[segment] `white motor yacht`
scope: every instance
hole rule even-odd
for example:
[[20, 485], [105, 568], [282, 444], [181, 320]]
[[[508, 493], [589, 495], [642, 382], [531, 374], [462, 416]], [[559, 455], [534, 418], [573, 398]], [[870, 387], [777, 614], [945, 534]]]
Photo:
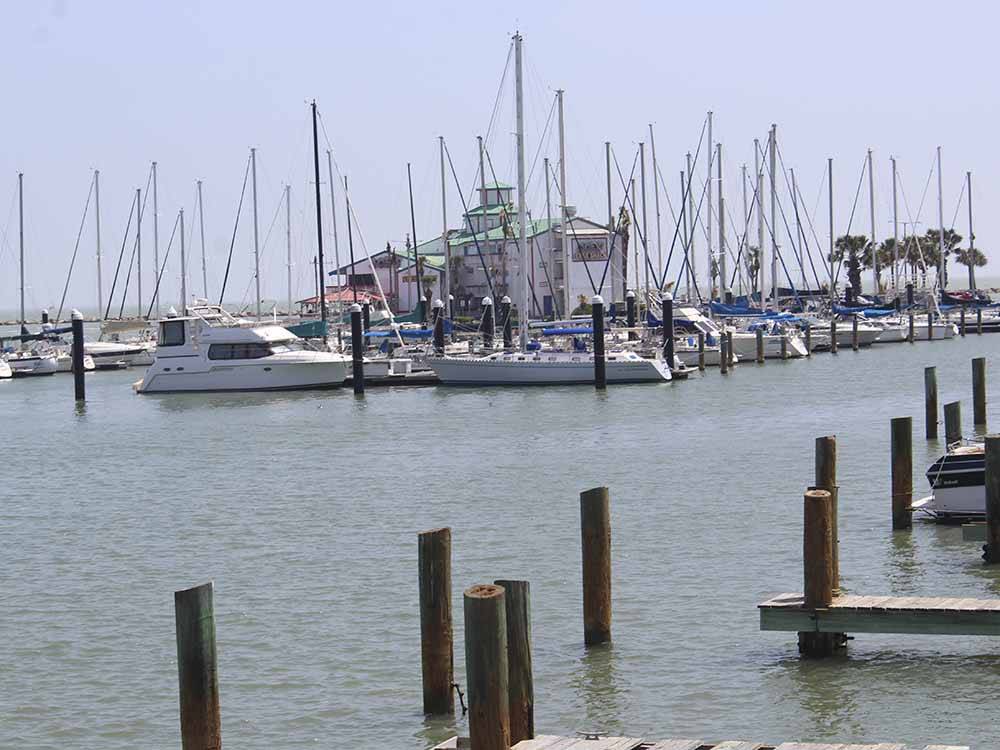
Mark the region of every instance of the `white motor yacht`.
[[952, 445], [945, 455], [936, 460], [925, 473], [933, 494], [912, 503], [913, 509], [929, 514], [937, 520], [946, 522], [984, 516], [986, 499], [985, 486], [985, 451], [983, 443], [962, 443]]
[[133, 386], [138, 393], [301, 390], [337, 387], [342, 385], [350, 369], [351, 360], [342, 354], [318, 350], [286, 329], [276, 325], [246, 326], [216, 304], [189, 307], [187, 316], [171, 315], [159, 322], [158, 344], [154, 360], [142, 379]]

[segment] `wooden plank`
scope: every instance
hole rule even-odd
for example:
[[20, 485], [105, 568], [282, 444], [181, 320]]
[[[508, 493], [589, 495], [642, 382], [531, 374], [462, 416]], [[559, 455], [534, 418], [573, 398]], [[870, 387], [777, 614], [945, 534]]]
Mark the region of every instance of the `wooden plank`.
[[714, 746], [712, 750], [759, 750], [765, 746], [759, 743], [744, 741], [731, 741], [725, 741]]
[[548, 750], [554, 744], [562, 739], [560, 736], [550, 735], [536, 735], [536, 737], [527, 740], [523, 740], [512, 747], [512, 750]]
[[[560, 738], [554, 743], [543, 746], [547, 750], [632, 750], [644, 742], [641, 738], [623, 737], [601, 737], [597, 739], [589, 739], [581, 733], [581, 736]], [[517, 750], [525, 750], [522, 746], [524, 741], [516, 746]], [[533, 750], [539, 750], [533, 746], [527, 746]]]
[[648, 750], [697, 750], [706, 744], [701, 740], [679, 739], [674, 739], [670, 740], [662, 740], [649, 747]]
[[917, 610], [862, 610], [835, 607], [811, 612], [803, 609], [765, 608], [760, 609], [760, 629], [794, 632], [880, 633], [915, 634], [972, 635], [1000, 636], [1000, 610], [956, 610], [921, 609]]

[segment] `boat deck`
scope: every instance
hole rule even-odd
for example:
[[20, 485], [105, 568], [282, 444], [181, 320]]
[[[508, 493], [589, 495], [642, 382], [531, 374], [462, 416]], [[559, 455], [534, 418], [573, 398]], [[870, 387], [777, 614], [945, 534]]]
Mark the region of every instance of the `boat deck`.
[[785, 593], [759, 604], [761, 630], [806, 632], [971, 635], [1000, 636], [1000, 599], [951, 598], [943, 597], [904, 597], [843, 595], [835, 598], [829, 607], [812, 610], [804, 607], [802, 593]]

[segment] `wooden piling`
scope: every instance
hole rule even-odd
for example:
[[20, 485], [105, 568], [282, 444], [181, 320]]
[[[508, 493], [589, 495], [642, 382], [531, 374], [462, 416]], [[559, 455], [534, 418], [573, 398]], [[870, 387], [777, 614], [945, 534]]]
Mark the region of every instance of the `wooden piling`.
[[609, 496], [608, 487], [599, 487], [582, 492], [580, 496], [583, 587], [584, 633], [586, 646], [596, 645], [611, 641], [612, 612], [611, 595], [611, 538]]
[[450, 714], [454, 712], [453, 620], [451, 598], [451, 529], [446, 527], [418, 533], [418, 553], [422, 680], [423, 688], [423, 710], [425, 714]]
[[924, 374], [925, 396], [925, 433], [927, 439], [937, 439], [938, 435], [938, 404], [936, 374], [936, 366], [925, 367]]
[[[804, 572], [804, 607], [810, 609], [823, 609], [832, 603], [834, 594], [833, 561], [834, 532], [831, 494], [828, 490], [815, 489], [806, 491], [804, 498], [803, 568]], [[843, 634], [812, 632], [799, 632], [799, 651], [805, 657], [823, 657], [832, 655], [843, 641]]]
[[726, 354], [730, 370], [735, 363], [735, 358], [733, 342], [733, 332], [728, 330], [725, 334], [727, 341], [727, 347]]
[[[495, 319], [493, 301], [488, 295], [481, 300], [482, 312], [480, 322], [480, 329], [482, 334], [483, 344], [483, 348], [488, 352], [493, 351], [495, 340]], [[501, 316], [503, 316], [503, 304], [501, 301]], [[503, 348], [507, 348], [506, 341]], [[508, 309], [508, 318], [509, 316], [509, 307]]]
[[815, 469], [814, 476], [815, 488], [828, 491], [831, 496], [832, 527], [834, 531], [832, 554], [833, 582], [834, 589], [839, 589], [839, 540], [838, 536], [839, 490], [837, 482], [837, 444], [835, 435], [816, 437], [815, 444]]
[[720, 372], [723, 374], [727, 374], [728, 370], [728, 335], [723, 331], [720, 336], [720, 340], [719, 344], [720, 348]]
[[966, 308], [963, 303], [960, 310], [960, 336], [965, 338], [966, 334]]
[[783, 360], [788, 358], [788, 354], [787, 347], [788, 342], [787, 333], [782, 333], [780, 341], [780, 356]]
[[830, 327], [830, 352], [836, 354], [838, 350], [837, 335], [837, 324], [835, 318], [831, 318]]
[[982, 324], [982, 307], [977, 307], [976, 315], [976, 319], [977, 335], [982, 335], [983, 331]]
[[221, 726], [212, 581], [199, 586], [174, 593], [178, 667], [181, 737], [183, 750], [219, 750], [221, 746]]
[[985, 442], [985, 482], [986, 504], [986, 543], [983, 548], [983, 559], [990, 564], [1000, 563], [1000, 435], [987, 435]]
[[510, 731], [510, 743], [515, 745], [522, 740], [534, 738], [534, 702], [531, 645], [530, 606], [530, 586], [528, 581], [514, 580], [496, 580], [495, 584], [505, 589], [505, 610], [507, 633], [508, 683], [508, 696]]
[[626, 294], [626, 323], [628, 330], [627, 336], [629, 341], [633, 341], [638, 339], [638, 335], [635, 330], [637, 321], [636, 308], [636, 295], [633, 290], [629, 290]]
[[759, 364], [763, 364], [765, 360], [764, 341], [763, 329], [759, 327], [755, 330], [756, 350], [756, 362]]
[[804, 327], [805, 343], [806, 353], [806, 357], [811, 357], [812, 348], [811, 333], [811, 325], [807, 322]]
[[435, 354], [443, 356], [445, 351], [444, 317], [445, 319], [444, 305], [443, 301], [439, 299], [435, 299], [432, 304], [433, 332], [433, 347]]
[[962, 439], [961, 410], [961, 402], [957, 401], [944, 404], [944, 411], [946, 442], [949, 445]]
[[[604, 328], [604, 315], [603, 300], [600, 295], [596, 295], [591, 298], [592, 312], [594, 383], [596, 390], [606, 390], [606, 370]], [[673, 363], [669, 361], [668, 366], [672, 368]]]
[[927, 340], [929, 341], [933, 340], [933, 314], [930, 308], [928, 308], [927, 319]]
[[908, 314], [908, 342], [912, 344], [915, 340], [915, 324], [914, 315], [912, 311]]
[[899, 417], [891, 419], [890, 428], [891, 450], [891, 493], [892, 527], [894, 531], [912, 528], [912, 514], [911, 510], [913, 489], [912, 448], [912, 417]]
[[974, 408], [974, 426], [984, 426], [987, 424], [986, 403], [986, 357], [979, 357], [972, 360], [973, 410]]
[[362, 328], [362, 307], [356, 303], [351, 306], [350, 311], [352, 342], [352, 376], [353, 392], [358, 395], [363, 395], [365, 390], [363, 360], [365, 344], [365, 339]]
[[511, 743], [509, 709], [507, 635], [504, 589], [498, 585], [480, 584], [464, 591], [465, 652], [467, 683], [469, 733], [473, 750], [509, 750]]
[[698, 367], [699, 371], [704, 371], [705, 367], [705, 336], [704, 332], [700, 331], [698, 333]]
[[858, 351], [859, 347], [858, 317], [856, 315], [852, 317], [852, 351]]
[[674, 304], [672, 294], [665, 292], [661, 294], [663, 349], [663, 356], [668, 366], [671, 370], [675, 370], [674, 326], [674, 319], [673, 308]]

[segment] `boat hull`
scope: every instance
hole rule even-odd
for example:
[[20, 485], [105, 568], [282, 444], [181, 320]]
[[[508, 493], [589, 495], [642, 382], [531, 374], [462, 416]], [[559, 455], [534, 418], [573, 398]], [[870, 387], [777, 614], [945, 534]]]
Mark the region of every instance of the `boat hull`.
[[[524, 360], [500, 360], [484, 358], [462, 358], [442, 357], [430, 358], [428, 362], [443, 385], [482, 386], [523, 385], [557, 385], [590, 384], [594, 383], [594, 365], [592, 356], [580, 355], [579, 361], [563, 360], [549, 361], [531, 358]], [[622, 384], [629, 383], [661, 382], [670, 381], [670, 373], [665, 364], [657, 360], [641, 359], [623, 361], [608, 359], [606, 363], [606, 378], [608, 383]]]
[[211, 366], [206, 369], [187, 369], [184, 364], [156, 364], [149, 369], [143, 379], [136, 386], [136, 392], [143, 393], [277, 391], [325, 389], [337, 388], [342, 385], [348, 373], [349, 360], [281, 363], [264, 359], [244, 363], [229, 363]]

